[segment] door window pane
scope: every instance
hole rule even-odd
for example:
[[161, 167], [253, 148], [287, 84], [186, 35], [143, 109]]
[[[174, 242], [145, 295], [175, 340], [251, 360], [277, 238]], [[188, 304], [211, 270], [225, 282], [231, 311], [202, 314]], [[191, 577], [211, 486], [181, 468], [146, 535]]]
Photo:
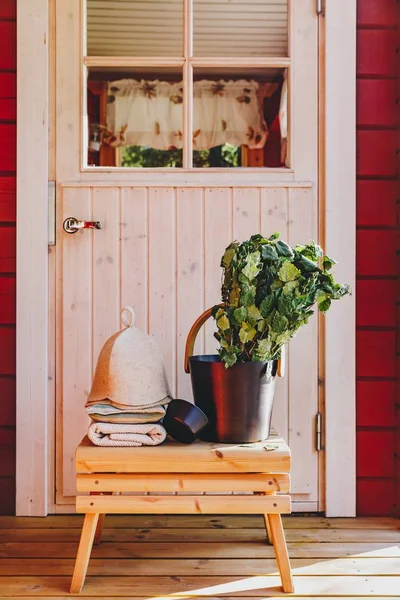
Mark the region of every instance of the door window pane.
[[286, 72], [278, 69], [248, 70], [232, 69], [232, 70], [215, 69], [196, 69], [193, 90], [193, 163], [195, 167], [284, 167], [287, 163], [287, 95]]
[[137, 68], [128, 70], [108, 69], [90, 69], [88, 79], [88, 101], [87, 105], [88, 123], [88, 166], [147, 167], [181, 167], [183, 138], [182, 130], [183, 110], [182, 70]]
[[194, 0], [194, 56], [245, 56], [257, 56], [284, 57], [288, 55], [288, 0]]
[[158, 57], [169, 56], [182, 56], [183, 36], [182, 32], [183, 12], [183, 0], [87, 0], [87, 56], [154, 56]]

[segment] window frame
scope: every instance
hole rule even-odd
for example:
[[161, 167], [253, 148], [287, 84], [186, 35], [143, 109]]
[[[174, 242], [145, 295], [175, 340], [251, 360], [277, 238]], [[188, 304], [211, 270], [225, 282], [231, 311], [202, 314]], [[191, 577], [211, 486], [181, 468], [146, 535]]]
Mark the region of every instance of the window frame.
[[[287, 156], [289, 167], [230, 167], [222, 169], [229, 172], [242, 170], [269, 173], [289, 174], [293, 172], [291, 168], [292, 162], [292, 156], [290, 139], [291, 125], [290, 97], [291, 83], [291, 20], [293, 0], [288, 0], [288, 51], [286, 57], [251, 56], [217, 57], [211, 56], [197, 57], [193, 55], [194, 39], [194, 31], [193, 12], [195, 0], [181, 0], [183, 9], [182, 38], [182, 56], [164, 57], [155, 57], [141, 56], [137, 57], [121, 56], [87, 56], [87, 0], [80, 0], [81, 24], [82, 22], [80, 51], [81, 57], [82, 96], [81, 119], [82, 126], [80, 159], [82, 172], [144, 172], [186, 173], [199, 172], [220, 172], [221, 167], [201, 168], [193, 168], [193, 72], [195, 68], [212, 67], [227, 69], [239, 66], [244, 69], [254, 67], [287, 69], [288, 87], [289, 91], [288, 102], [288, 143]], [[183, 77], [183, 114], [182, 118], [183, 150], [182, 157], [183, 167], [154, 167], [150, 168], [89, 166], [87, 162], [88, 133], [87, 120], [87, 81], [88, 69], [97, 67], [110, 68], [126, 68], [145, 67], [162, 69], [166, 67], [182, 69]]]
[[[87, 148], [87, 132], [84, 126], [84, 117], [86, 113], [86, 62], [94, 61], [96, 57], [90, 57], [87, 61], [83, 59], [83, 44], [86, 36], [84, 0], [55, 1], [55, 24], [56, 28], [54, 72], [55, 88], [54, 93], [56, 100], [55, 141], [57, 149], [55, 153], [56, 177], [58, 181], [106, 185], [111, 182], [124, 185], [205, 186], [232, 186], [243, 185], [254, 187], [272, 184], [280, 186], [289, 186], [294, 183], [318, 185], [318, 140], [319, 120], [318, 91], [319, 87], [318, 72], [319, 49], [321, 41], [318, 36], [318, 17], [316, 13], [314, 0], [290, 0], [289, 58], [285, 58], [282, 66], [287, 67], [288, 62], [289, 93], [288, 104], [290, 139], [290, 168], [247, 167], [231, 168], [161, 168], [139, 169], [119, 167], [89, 167], [83, 159]], [[265, 67], [282, 64], [277, 59], [264, 59]], [[107, 57], [104, 66], [113, 61], [115, 57]], [[255, 58], [245, 60], [253, 65]], [[123, 58], [132, 62], [138, 59]]]

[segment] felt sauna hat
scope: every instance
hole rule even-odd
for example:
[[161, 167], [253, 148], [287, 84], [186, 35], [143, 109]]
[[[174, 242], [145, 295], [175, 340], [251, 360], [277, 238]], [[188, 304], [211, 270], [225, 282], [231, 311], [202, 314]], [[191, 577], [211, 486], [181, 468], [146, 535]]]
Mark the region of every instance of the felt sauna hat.
[[135, 327], [135, 313], [133, 307], [127, 306], [121, 312], [121, 320], [125, 328], [112, 336], [106, 341], [99, 355], [90, 394], [86, 406], [94, 404], [107, 403], [122, 409], [129, 407], [134, 407], [136, 413], [158, 405], [163, 405], [169, 402], [171, 398], [164, 365], [160, 351], [154, 340], [144, 332]]

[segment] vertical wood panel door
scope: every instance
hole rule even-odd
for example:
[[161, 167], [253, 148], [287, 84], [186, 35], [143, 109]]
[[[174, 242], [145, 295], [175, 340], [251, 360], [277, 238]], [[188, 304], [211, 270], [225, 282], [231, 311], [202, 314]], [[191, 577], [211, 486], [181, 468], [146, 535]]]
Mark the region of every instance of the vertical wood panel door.
[[[100, 12], [114, 4], [117, 30], [129, 29], [130, 11], [140, 10], [141, 3], [71, 0], [53, 3], [56, 24], [54, 125], [57, 134], [54, 146], [55, 177], [57, 181], [57, 238], [54, 280], [56, 284], [55, 320], [56, 330], [56, 425], [55, 510], [68, 510], [75, 497], [74, 453], [89, 424], [84, 408], [100, 349], [109, 336], [121, 328], [120, 311], [127, 303], [136, 309], [136, 326], [155, 337], [164, 359], [172, 396], [192, 400], [190, 377], [184, 373], [183, 361], [186, 338], [192, 324], [204, 310], [221, 301], [221, 257], [226, 246], [234, 240], [242, 241], [259, 232], [267, 237], [277, 231], [292, 245], [318, 239], [317, 123], [318, 89], [317, 19], [314, 0], [265, 0], [265, 15], [257, 12], [264, 10], [263, 0], [250, 2], [254, 17], [248, 27], [261, 27], [252, 40], [264, 40], [263, 25], [272, 39], [258, 57], [239, 57], [235, 67], [234, 45], [226, 57], [220, 57], [220, 43], [207, 29], [209, 14], [205, 0], [184, 0], [184, 50], [179, 74], [188, 93], [196, 86], [197, 67], [201, 76], [222, 78], [261, 77], [279, 79], [286, 68], [289, 85], [289, 152], [286, 165], [260, 168], [192, 168], [193, 147], [193, 103], [183, 94], [183, 167], [167, 169], [123, 169], [118, 152], [108, 152], [115, 165], [91, 167], [92, 156], [88, 150], [87, 123], [97, 111], [81, 95], [81, 85], [94, 69], [91, 90], [105, 90], [101, 78], [112, 78], [112, 68], [117, 74], [138, 72], [143, 79], [164, 76], [156, 71], [157, 61], [166, 68], [166, 80], [172, 79], [180, 59], [153, 57], [151, 43], [140, 29], [141, 17], [134, 23], [138, 46], [145, 39], [147, 54], [134, 56], [132, 36], [128, 32], [107, 57], [103, 45], [114, 38], [107, 29], [107, 15]], [[316, 318], [289, 343], [287, 375], [277, 383], [273, 423], [291, 446], [293, 461], [292, 486], [294, 510], [321, 510], [319, 456], [315, 448], [314, 424], [318, 406], [318, 322]], [[189, 9], [194, 6], [194, 48], [196, 52], [196, 15], [201, 14], [201, 35], [209, 36], [215, 58], [192, 58], [188, 37], [193, 31]], [[196, 353], [215, 353], [214, 323], [207, 322], [197, 339]], [[103, 223], [102, 230], [83, 229], [72, 235], [63, 232], [63, 221], [69, 217]], [[89, 55], [79, 54], [79, 38], [83, 39], [81, 11], [87, 5]], [[240, 30], [241, 1], [233, 1], [231, 30]], [[267, 54], [277, 39], [287, 53], [274, 59]], [[252, 150], [239, 149], [242, 163], [251, 164]], [[257, 149], [257, 161], [275, 153], [266, 145], [266, 153]], [[224, 23], [228, 0], [217, 3]], [[163, 6], [163, 0], [149, 3], [149, 8]], [[146, 13], [146, 31], [150, 31], [151, 15]], [[101, 43], [102, 56], [93, 56]], [[238, 44], [244, 54], [247, 43]], [[288, 19], [290, 35], [284, 33]], [[98, 114], [104, 118], [104, 104]], [[158, 32], [163, 24], [157, 21]], [[271, 124], [271, 145], [274, 138]]]
[[[63, 235], [58, 250], [62, 258], [58, 292], [60, 316], [58, 334], [62, 381], [60, 396], [59, 440], [61, 500], [67, 502], [75, 494], [74, 451], [87, 429], [88, 421], [84, 409], [99, 351], [108, 337], [121, 328], [119, 315], [122, 307], [129, 303], [135, 307], [138, 327], [154, 336], [162, 352], [172, 395], [192, 401], [190, 378], [184, 373], [183, 362], [186, 337], [193, 322], [204, 310], [220, 301], [221, 271], [219, 264], [225, 247], [234, 239], [246, 239], [257, 231], [267, 236], [278, 230], [291, 245], [316, 237], [315, 193], [312, 187], [193, 188], [167, 187], [86, 187], [65, 185], [61, 189], [61, 220], [73, 215], [103, 222], [103, 230], [84, 230], [72, 235]], [[289, 343], [287, 376], [278, 381], [274, 411], [274, 426], [289, 440], [293, 457], [292, 491], [302, 510], [318, 501], [318, 462], [314, 444], [314, 420], [318, 405], [317, 381], [318, 345], [316, 318]], [[216, 327], [210, 321], [198, 337], [196, 353], [214, 353], [218, 344], [213, 336]]]

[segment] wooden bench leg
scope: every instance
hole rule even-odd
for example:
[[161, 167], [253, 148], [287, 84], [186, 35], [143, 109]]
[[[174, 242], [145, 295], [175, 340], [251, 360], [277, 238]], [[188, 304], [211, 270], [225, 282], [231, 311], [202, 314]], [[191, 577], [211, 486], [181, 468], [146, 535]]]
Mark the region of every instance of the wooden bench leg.
[[282, 523], [281, 514], [268, 514], [267, 518], [269, 522], [274, 549], [279, 571], [281, 576], [283, 591], [286, 593], [294, 593], [294, 587], [287, 547]]
[[70, 592], [74, 594], [80, 593], [84, 584], [93, 543], [97, 525], [98, 524], [99, 514], [86, 514], [84, 521], [77, 555], [71, 585]]
[[270, 545], [272, 545], [273, 544], [272, 539], [271, 529], [270, 526], [268, 516], [269, 515], [265, 514], [264, 517], [265, 526], [267, 535], [267, 540]]
[[94, 537], [94, 545], [99, 545], [101, 541], [102, 532], [104, 524], [105, 516], [107, 515], [103, 514], [99, 514], [101, 515], [98, 515], [98, 520]]

